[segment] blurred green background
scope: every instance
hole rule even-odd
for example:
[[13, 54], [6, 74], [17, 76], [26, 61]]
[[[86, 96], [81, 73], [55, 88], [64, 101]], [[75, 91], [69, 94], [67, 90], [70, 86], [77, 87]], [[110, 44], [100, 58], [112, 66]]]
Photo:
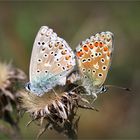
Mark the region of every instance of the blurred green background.
[[[74, 49], [79, 42], [96, 33], [102, 31], [110, 31], [114, 33], [115, 39], [115, 48], [112, 65], [106, 81], [107, 84], [119, 85], [125, 87], [130, 87], [133, 89], [132, 94], [119, 89], [113, 88], [109, 89], [108, 94], [101, 94], [95, 104], [96, 108], [100, 110], [99, 112], [84, 110], [79, 110], [78, 114], [81, 116], [79, 124], [79, 128], [78, 135], [79, 139], [87, 139], [100, 138], [113, 139], [117, 138], [124, 139], [132, 139], [140, 138], [140, 93], [139, 95], [140, 89], [140, 2], [96, 2], [72, 1], [62, 2], [64, 1], [56, 2], [36, 2], [0, 2], [0, 61], [12, 61], [14, 65], [24, 70], [28, 74], [29, 65], [31, 52], [35, 36], [41, 26], [46, 25], [54, 29], [57, 34], [68, 42], [70, 46]], [[23, 137], [23, 139], [34, 139], [38, 131], [38, 127], [36, 125], [32, 125], [26, 128], [25, 126], [29, 119], [26, 114], [20, 121], [20, 126]], [[44, 133], [41, 139], [64, 139], [67, 138], [53, 131], [49, 131]], [[4, 136], [0, 133], [0, 138]]]

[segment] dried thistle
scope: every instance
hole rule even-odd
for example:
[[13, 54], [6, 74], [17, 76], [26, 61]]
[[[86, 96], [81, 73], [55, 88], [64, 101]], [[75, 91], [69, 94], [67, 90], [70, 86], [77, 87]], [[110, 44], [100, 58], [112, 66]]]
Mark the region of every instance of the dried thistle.
[[12, 63], [6, 64], [8, 63], [1, 63], [0, 61], [0, 118], [7, 122], [13, 127], [16, 129], [18, 128], [17, 124], [17, 116], [15, 116], [16, 118], [12, 117], [11, 113], [14, 111], [16, 111], [17, 103], [17, 89], [19, 85], [19, 83], [23, 82], [26, 78], [26, 76], [23, 71], [19, 70], [21, 69], [14, 68], [11, 64]]
[[41, 128], [37, 136], [38, 139], [47, 129], [51, 128], [60, 133], [62, 133], [69, 137], [70, 138], [76, 138], [77, 136], [77, 129], [79, 118], [76, 114], [78, 107], [86, 108], [95, 110], [94, 109], [92, 106], [88, 106], [80, 105], [79, 103], [80, 101], [86, 103], [88, 103], [88, 101], [79, 96], [75, 91], [64, 92], [60, 93], [59, 91], [58, 95], [55, 94], [51, 92], [49, 92], [40, 97], [37, 96], [25, 91], [21, 91], [20, 93], [21, 97], [21, 106], [25, 111], [29, 113], [32, 119], [27, 125], [29, 125], [31, 122], [38, 121]]

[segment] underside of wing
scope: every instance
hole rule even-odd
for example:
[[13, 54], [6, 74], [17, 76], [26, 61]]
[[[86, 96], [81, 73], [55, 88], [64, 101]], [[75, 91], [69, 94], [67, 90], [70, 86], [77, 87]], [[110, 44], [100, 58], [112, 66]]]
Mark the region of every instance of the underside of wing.
[[42, 82], [42, 84], [46, 84], [46, 81], [49, 81], [49, 84], [51, 84], [51, 82], [58, 85], [64, 84], [64, 82], [60, 80], [64, 78], [71, 72], [71, 71], [75, 65], [75, 60], [73, 52], [65, 40], [57, 36], [57, 34], [51, 29], [46, 26], [42, 26], [38, 32], [34, 42], [31, 58], [30, 65], [30, 83], [34, 83], [39, 84], [39, 82]]
[[78, 65], [83, 82], [84, 81], [86, 81], [85, 85], [86, 84], [88, 84], [88, 81], [92, 83], [93, 85], [94, 86], [101, 87], [103, 84], [106, 78], [108, 71], [109, 70], [112, 57], [113, 47], [113, 35], [112, 33], [107, 31], [108, 32], [104, 32], [98, 33], [88, 39], [86, 39], [86, 41], [81, 42], [77, 48], [76, 49], [76, 53], [78, 64]]

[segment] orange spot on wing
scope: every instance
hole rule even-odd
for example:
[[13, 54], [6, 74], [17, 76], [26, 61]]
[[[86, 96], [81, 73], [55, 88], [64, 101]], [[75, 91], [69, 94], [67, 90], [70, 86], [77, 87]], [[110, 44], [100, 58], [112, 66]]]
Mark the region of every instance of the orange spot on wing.
[[67, 60], [68, 60], [72, 57], [69, 55], [64, 58]]
[[88, 50], [88, 48], [85, 44], [83, 47], [83, 50], [87, 52]]
[[101, 41], [99, 44], [100, 48], [104, 47], [103, 46], [103, 43]]
[[81, 57], [84, 53], [81, 51], [80, 51], [76, 53], [77, 57]]
[[69, 70], [72, 66], [73, 65], [67, 65], [67, 67]]
[[94, 45], [96, 47], [98, 47], [99, 43], [100, 42], [95, 42]]
[[110, 52], [107, 53], [108, 57], [110, 57]]
[[89, 44], [89, 48], [92, 49], [94, 48], [93, 44]]
[[108, 51], [108, 47], [104, 47], [104, 51]]
[[85, 68], [89, 68], [92, 67], [92, 63], [90, 62], [87, 62], [83, 63], [83, 64]]
[[61, 45], [60, 44], [59, 49], [63, 49], [63, 46]]
[[62, 50], [61, 53], [63, 55], [65, 55], [67, 51], [68, 50]]

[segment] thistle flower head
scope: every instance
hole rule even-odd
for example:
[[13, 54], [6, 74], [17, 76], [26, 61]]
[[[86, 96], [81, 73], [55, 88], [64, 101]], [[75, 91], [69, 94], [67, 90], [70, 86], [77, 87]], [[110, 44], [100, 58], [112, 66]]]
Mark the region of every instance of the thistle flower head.
[[22, 70], [15, 68], [9, 63], [10, 64], [0, 62], [0, 118], [4, 120], [10, 124], [11, 126], [16, 127], [17, 127], [16, 120], [13, 119], [11, 113], [14, 112], [12, 111], [17, 109], [14, 107], [12, 106], [16, 106], [18, 105], [17, 100], [17, 87], [16, 89], [17, 84], [21, 83], [26, 79], [26, 75], [25, 74]]
[[[76, 92], [72, 91], [67, 92], [57, 93], [57, 95], [52, 92], [49, 92], [40, 97], [37, 96], [25, 91], [21, 91], [20, 93], [21, 97], [21, 106], [25, 111], [29, 113], [32, 119], [28, 124], [32, 123], [31, 122], [36, 120], [40, 122], [40, 124], [41, 128], [43, 127], [43, 132], [40, 128], [40, 132], [38, 133], [38, 137], [47, 129], [51, 127], [52, 128], [58, 132], [67, 135], [68, 137], [72, 137], [69, 135], [73, 133], [74, 139], [76, 136], [77, 129], [77, 125], [79, 118], [76, 119], [76, 112], [79, 106], [80, 107], [87, 108], [84, 106], [79, 105], [79, 101], [86, 102], [86, 100], [82, 99]], [[89, 108], [91, 109], [95, 109], [94, 108], [90, 106]], [[45, 126], [43, 126], [44, 124], [45, 121]]]

